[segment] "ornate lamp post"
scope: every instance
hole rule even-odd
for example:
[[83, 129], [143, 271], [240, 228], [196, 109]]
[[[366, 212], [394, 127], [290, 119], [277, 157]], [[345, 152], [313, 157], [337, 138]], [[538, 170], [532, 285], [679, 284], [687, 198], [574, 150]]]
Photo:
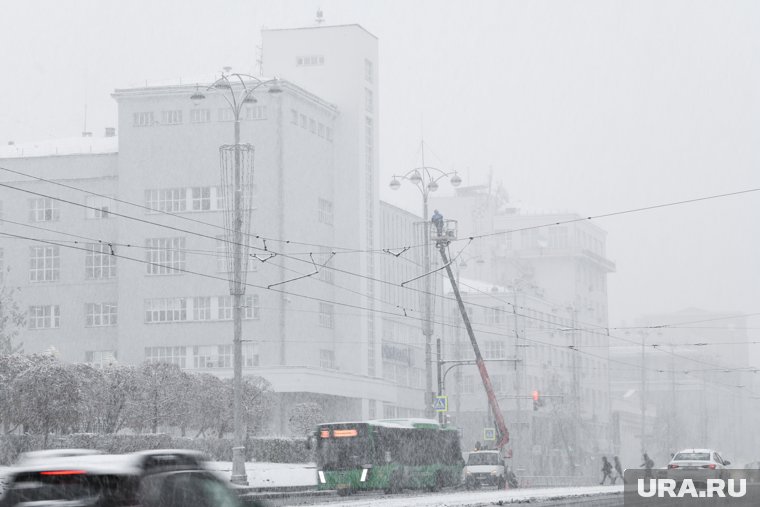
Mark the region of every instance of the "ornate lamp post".
[[[423, 266], [426, 273], [430, 271], [430, 217], [428, 207], [428, 198], [430, 193], [436, 191], [439, 187], [438, 181], [449, 177], [451, 185], [455, 187], [459, 186], [462, 181], [456, 171], [446, 172], [436, 168], [425, 166], [423, 160], [423, 166], [412, 169], [400, 176], [394, 175], [390, 183], [390, 189], [398, 190], [403, 180], [409, 181], [421, 192], [423, 199], [423, 220], [422, 224], [424, 239]], [[433, 406], [432, 367], [431, 339], [433, 332], [431, 302], [431, 279], [428, 275], [425, 279], [424, 308], [425, 317], [423, 322], [422, 331], [425, 338], [425, 355], [426, 377], [425, 411], [426, 417], [430, 418], [434, 417]], [[441, 348], [440, 337], [437, 341], [438, 358], [441, 358]], [[440, 368], [437, 375], [440, 386]]]
[[[269, 93], [280, 93], [279, 79], [263, 80], [247, 74], [230, 73], [230, 67], [225, 67], [221, 77], [205, 89], [205, 93], [214, 93], [222, 96], [232, 112], [234, 120], [234, 144], [220, 146], [221, 187], [224, 198], [227, 259], [227, 270], [230, 275], [230, 294], [233, 298], [233, 418], [234, 430], [232, 484], [248, 485], [245, 467], [245, 455], [242, 414], [242, 309], [245, 290], [251, 221], [254, 147], [250, 144], [240, 145], [240, 117], [244, 106], [257, 102], [253, 92], [260, 88], [266, 88]], [[190, 98], [196, 106], [207, 97], [203, 92], [197, 90]]]

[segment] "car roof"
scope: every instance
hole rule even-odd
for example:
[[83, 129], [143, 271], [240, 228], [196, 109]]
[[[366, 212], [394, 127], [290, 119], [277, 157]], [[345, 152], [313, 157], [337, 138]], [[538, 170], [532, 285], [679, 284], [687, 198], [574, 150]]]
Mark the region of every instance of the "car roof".
[[102, 451], [93, 449], [75, 449], [51, 449], [25, 452], [20, 454], [16, 462], [17, 464], [34, 462], [42, 460], [46, 461], [52, 458], [91, 455], [102, 454]]
[[175, 449], [162, 449], [158, 450], [149, 450], [126, 454], [96, 454], [69, 456], [53, 455], [47, 459], [42, 460], [38, 459], [28, 463], [20, 463], [11, 467], [7, 473], [11, 475], [28, 472], [38, 472], [56, 470], [84, 470], [89, 473], [100, 474], [135, 475], [142, 473], [147, 462], [153, 457], [158, 458], [169, 455], [190, 457], [200, 462], [205, 461], [205, 455], [198, 451]]
[[676, 454], [685, 453], [709, 453], [718, 452], [716, 451], [711, 449], [689, 448], [688, 449], [684, 449], [676, 453]]
[[477, 450], [473, 451], [470, 451], [470, 454], [483, 453], [493, 453], [497, 454], [500, 452], [497, 450]]

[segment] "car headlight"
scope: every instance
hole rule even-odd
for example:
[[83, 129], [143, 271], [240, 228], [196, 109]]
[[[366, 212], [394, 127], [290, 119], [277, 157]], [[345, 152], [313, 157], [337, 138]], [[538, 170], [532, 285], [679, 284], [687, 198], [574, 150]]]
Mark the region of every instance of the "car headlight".
[[498, 472], [497, 471], [493, 471], [489, 473], [494, 476], [498, 474]]
[[465, 475], [469, 475], [472, 473], [469, 470], [465, 469], [464, 472]]

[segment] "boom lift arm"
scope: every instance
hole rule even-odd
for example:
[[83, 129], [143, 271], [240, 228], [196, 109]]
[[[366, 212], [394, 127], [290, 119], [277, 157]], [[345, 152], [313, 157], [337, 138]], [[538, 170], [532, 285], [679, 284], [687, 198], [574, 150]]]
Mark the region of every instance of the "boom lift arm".
[[492, 386], [490, 379], [477, 342], [463, 301], [446, 252], [448, 241], [439, 239], [436, 244], [440, 253], [458, 304], [459, 309], [469, 336], [470, 341], [474, 351], [476, 363], [488, 398], [489, 404], [495, 420], [500, 435], [497, 448], [502, 449], [509, 441], [509, 433]]

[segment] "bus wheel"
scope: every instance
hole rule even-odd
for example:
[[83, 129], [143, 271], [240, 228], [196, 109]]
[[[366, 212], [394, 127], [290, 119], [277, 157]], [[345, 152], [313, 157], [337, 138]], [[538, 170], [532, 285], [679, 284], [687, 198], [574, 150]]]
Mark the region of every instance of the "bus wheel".
[[444, 487], [444, 483], [445, 483], [443, 475], [443, 473], [439, 470], [436, 474], [434, 484], [428, 489], [433, 492], [438, 491]]
[[341, 496], [348, 496], [350, 493], [350, 489], [346, 487], [344, 488], [339, 488], [337, 491], [338, 495]]
[[401, 492], [402, 488], [402, 482], [403, 474], [399, 470], [395, 470], [392, 474], [390, 478], [388, 486], [384, 490], [384, 494], [397, 494]]

